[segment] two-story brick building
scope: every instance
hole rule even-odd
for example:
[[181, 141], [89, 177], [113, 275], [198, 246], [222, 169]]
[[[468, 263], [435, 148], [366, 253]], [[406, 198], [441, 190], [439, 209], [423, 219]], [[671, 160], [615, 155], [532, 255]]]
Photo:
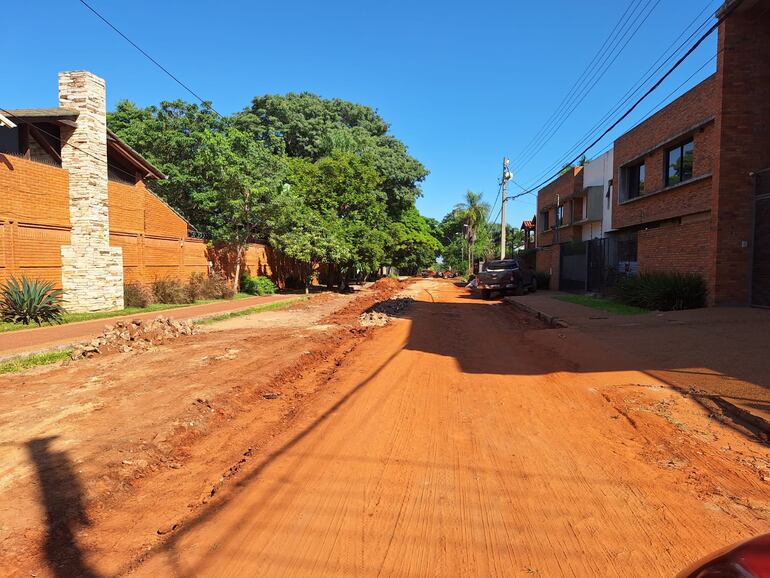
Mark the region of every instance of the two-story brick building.
[[[717, 72], [617, 139], [613, 146], [612, 171], [603, 192], [612, 209], [603, 213], [602, 235], [611, 235], [600, 265], [627, 273], [642, 271], [675, 271], [699, 274], [707, 283], [710, 304], [750, 304], [770, 306], [770, 101], [767, 97], [770, 86], [770, 10], [759, 0], [728, 0], [716, 15], [720, 17]], [[567, 241], [578, 239], [573, 221], [582, 214], [574, 195], [576, 172], [564, 174], [538, 193], [538, 271], [552, 273], [551, 286], [557, 289]], [[589, 171], [582, 171], [584, 181]]]
[[770, 171], [770, 99], [766, 98], [770, 87], [770, 10], [757, 0], [730, 1], [720, 9], [718, 66], [717, 72], [615, 141], [615, 177], [618, 184], [613, 193], [613, 225], [640, 271], [677, 271], [697, 273], [706, 280], [711, 304], [752, 304], [770, 306]]

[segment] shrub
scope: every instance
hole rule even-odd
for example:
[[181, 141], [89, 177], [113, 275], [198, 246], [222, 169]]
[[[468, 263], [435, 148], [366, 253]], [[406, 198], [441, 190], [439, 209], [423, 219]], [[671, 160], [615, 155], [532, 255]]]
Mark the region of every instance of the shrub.
[[626, 304], [653, 310], [665, 311], [697, 308], [705, 306], [707, 291], [704, 280], [699, 275], [687, 273], [671, 272], [649, 272], [627, 277], [619, 280], [615, 287], [615, 295], [618, 300]]
[[39, 325], [43, 323], [61, 323], [63, 311], [61, 303], [62, 291], [54, 289], [53, 283], [36, 280], [31, 280], [23, 276], [20, 282], [12, 276], [8, 281], [0, 286], [0, 314], [3, 321], [28, 325], [33, 322]]
[[154, 301], [158, 303], [169, 304], [183, 304], [190, 303], [187, 286], [179, 281], [174, 279], [163, 279], [152, 282], [152, 293]]
[[547, 273], [541, 273], [536, 273], [535, 275], [537, 283], [537, 288], [545, 290], [549, 289], [550, 285], [550, 281], [551, 275]]
[[263, 276], [244, 276], [241, 281], [241, 291], [254, 295], [266, 295], [276, 293], [276, 287], [270, 278]]
[[205, 280], [203, 291], [203, 297], [207, 299], [232, 299], [235, 294], [231, 281], [226, 278], [222, 275], [216, 272], [212, 272]]
[[153, 292], [147, 285], [140, 283], [130, 283], [124, 285], [124, 307], [135, 307], [144, 308], [153, 303]]
[[187, 297], [189, 302], [193, 303], [202, 299], [209, 298], [207, 292], [208, 276], [203, 273], [195, 272], [197, 273], [192, 273], [186, 287]]

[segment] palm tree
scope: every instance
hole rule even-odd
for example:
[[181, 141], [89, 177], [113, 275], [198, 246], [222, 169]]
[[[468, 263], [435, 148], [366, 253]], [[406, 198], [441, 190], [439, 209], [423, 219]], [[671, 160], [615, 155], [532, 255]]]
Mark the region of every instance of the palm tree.
[[464, 225], [464, 236], [467, 240], [469, 249], [468, 254], [468, 273], [470, 274], [473, 269], [474, 247], [480, 228], [486, 226], [490, 208], [488, 203], [482, 202], [483, 194], [467, 190], [464, 202], [456, 205], [455, 210], [459, 212], [462, 216]]

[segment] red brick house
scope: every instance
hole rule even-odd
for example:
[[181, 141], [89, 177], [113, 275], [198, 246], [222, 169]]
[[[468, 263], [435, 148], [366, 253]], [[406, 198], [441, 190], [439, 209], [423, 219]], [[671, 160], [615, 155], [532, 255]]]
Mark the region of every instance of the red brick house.
[[559, 288], [561, 244], [582, 240], [582, 227], [575, 224], [576, 210], [576, 200], [583, 193], [583, 166], [578, 166], [567, 171], [538, 192], [536, 220], [536, 245], [538, 249], [536, 257], [536, 272], [550, 274], [550, 288], [555, 290]]
[[[602, 248], [600, 267], [626, 273], [653, 271], [676, 271], [698, 274], [706, 280], [710, 304], [732, 304], [770, 306], [770, 97], [770, 9], [760, 0], [728, 0], [717, 14], [724, 19], [720, 26], [717, 72], [617, 139], [613, 149], [608, 185], [603, 189], [608, 202], [602, 234], [611, 238]], [[551, 273], [551, 288], [567, 288], [566, 264], [575, 269], [571, 278], [590, 278], [593, 264], [585, 247], [578, 247], [580, 223], [586, 209], [580, 203], [581, 178], [590, 194], [592, 178], [578, 168], [561, 176], [539, 192], [537, 214], [537, 272]]]
[[770, 306], [770, 171], [770, 64], [770, 12], [766, 4], [757, 0], [727, 1], [718, 14], [729, 14], [719, 27], [718, 72], [615, 141], [613, 208], [612, 221], [627, 261], [635, 261], [639, 271], [680, 271], [701, 274], [707, 282], [710, 304], [750, 304]]

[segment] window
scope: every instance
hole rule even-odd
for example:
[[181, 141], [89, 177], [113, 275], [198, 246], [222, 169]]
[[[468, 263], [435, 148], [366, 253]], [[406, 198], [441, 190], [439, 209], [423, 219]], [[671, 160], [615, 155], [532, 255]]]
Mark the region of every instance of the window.
[[545, 211], [541, 212], [541, 216], [542, 230], [544, 232], [548, 231], [550, 227], [549, 224], [549, 211]]
[[693, 174], [693, 155], [694, 145], [692, 139], [667, 151], [666, 156], [666, 186], [671, 186], [683, 182], [692, 178]]
[[627, 185], [626, 186], [626, 199], [634, 199], [644, 194], [645, 186], [645, 167], [644, 163], [632, 166], [626, 168]]
[[556, 226], [559, 227], [563, 225], [564, 207], [565, 206], [561, 205], [556, 208]]

